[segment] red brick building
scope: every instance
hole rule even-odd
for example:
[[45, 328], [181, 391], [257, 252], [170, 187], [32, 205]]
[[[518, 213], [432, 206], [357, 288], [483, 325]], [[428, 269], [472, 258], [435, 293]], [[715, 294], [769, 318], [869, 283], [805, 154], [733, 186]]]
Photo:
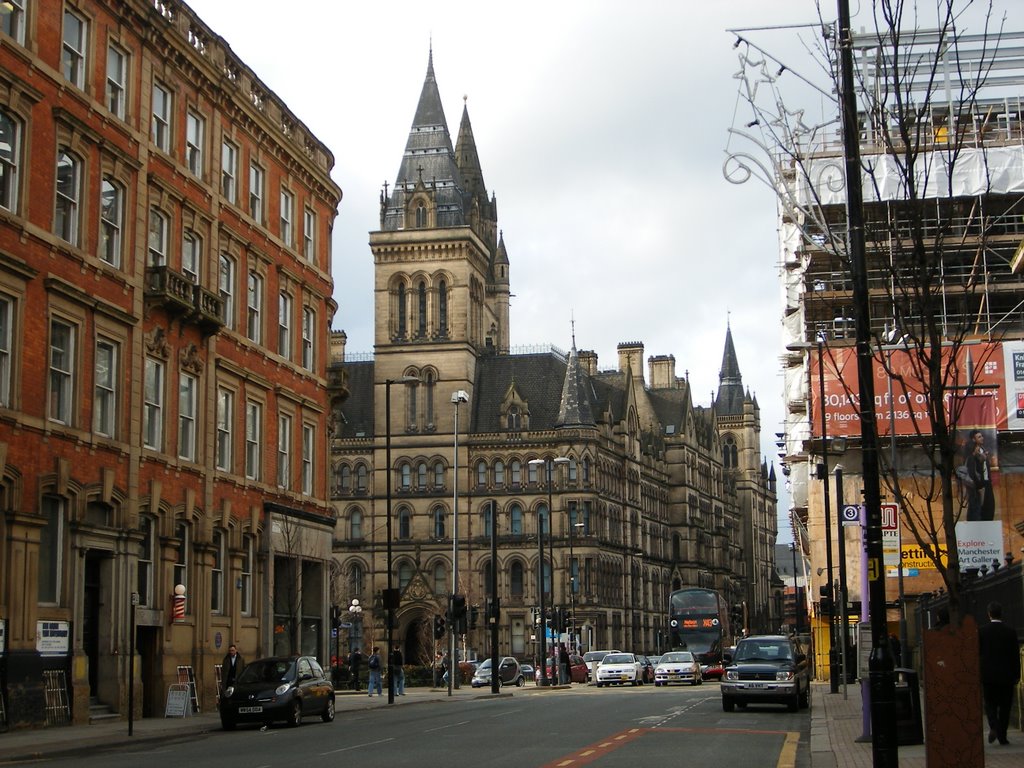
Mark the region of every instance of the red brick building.
[[[65, 696], [72, 721], [87, 722], [90, 699], [127, 713], [129, 669], [135, 668], [135, 714], [162, 716], [168, 683], [176, 682], [179, 665], [192, 667], [203, 708], [214, 706], [215, 666], [233, 641], [246, 658], [277, 652], [305, 652], [327, 658], [327, 589], [333, 520], [326, 480], [328, 331], [333, 315], [330, 233], [342, 192], [330, 177], [333, 155], [185, 4], [171, 0], [75, 1], [12, 0], [0, 10], [0, 691], [8, 726], [62, 721]], [[173, 618], [176, 586], [184, 587], [184, 618]]]

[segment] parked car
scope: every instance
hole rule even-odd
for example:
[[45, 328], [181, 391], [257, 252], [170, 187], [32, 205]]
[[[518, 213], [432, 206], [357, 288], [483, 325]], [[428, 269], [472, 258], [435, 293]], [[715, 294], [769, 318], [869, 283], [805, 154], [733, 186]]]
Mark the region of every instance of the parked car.
[[592, 650], [587, 652], [582, 656], [589, 669], [589, 680], [592, 681], [596, 680], [596, 671], [597, 667], [601, 661], [607, 654], [621, 652], [616, 649], [609, 650]]
[[740, 640], [732, 657], [726, 659], [726, 666], [721, 685], [723, 711], [730, 712], [738, 705], [742, 707], [749, 703], [775, 703], [787, 705], [791, 712], [808, 706], [809, 694], [809, 670], [805, 654], [799, 651], [795, 643], [788, 637], [782, 635], [751, 636]]
[[600, 687], [615, 684], [624, 684], [628, 683], [634, 686], [643, 684], [643, 674], [640, 662], [634, 654], [617, 652], [606, 654], [597, 667], [596, 687]]
[[[574, 654], [570, 654], [570, 683], [584, 683], [588, 682], [589, 676], [589, 665], [584, 661], [584, 657]], [[551, 656], [546, 658], [546, 667], [549, 680], [558, 680], [558, 673], [557, 668], [554, 664]], [[534, 676], [539, 679], [540, 671], [539, 668]]]
[[[500, 657], [498, 671], [499, 686], [510, 683], [518, 687], [525, 685], [525, 677], [518, 662], [513, 656]], [[476, 668], [471, 681], [472, 687], [490, 687], [492, 683], [491, 664], [491, 659], [487, 658], [480, 662]]]
[[319, 715], [324, 722], [332, 722], [335, 716], [335, 694], [333, 684], [315, 658], [306, 656], [261, 658], [248, 664], [233, 685], [228, 686], [220, 697], [219, 708], [222, 726], [226, 730], [233, 730], [239, 722], [256, 722], [267, 724], [276, 721], [286, 721], [291, 727], [299, 726], [305, 716]]
[[688, 683], [692, 685], [697, 685], [703, 682], [701, 666], [692, 653], [688, 651], [669, 652], [662, 655], [655, 669], [655, 686], [666, 686], [672, 683]]
[[525, 680], [534, 680], [536, 673], [536, 671], [532, 664], [526, 663], [520, 663], [520, 668]]
[[720, 680], [724, 673], [724, 664], [720, 661], [707, 664], [701, 664], [701, 670], [702, 678], [709, 680]]
[[641, 665], [642, 679], [642, 683], [646, 684], [655, 682], [655, 670], [654, 665], [646, 655], [642, 654], [634, 654], [637, 658]]

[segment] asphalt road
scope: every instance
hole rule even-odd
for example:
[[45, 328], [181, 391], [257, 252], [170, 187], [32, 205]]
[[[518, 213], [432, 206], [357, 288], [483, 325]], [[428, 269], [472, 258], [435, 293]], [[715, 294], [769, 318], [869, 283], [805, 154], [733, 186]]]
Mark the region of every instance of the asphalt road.
[[174, 766], [230, 768], [277, 768], [352, 765], [362, 768], [379, 768], [481, 765], [509, 768], [596, 766], [600, 768], [690, 765], [711, 768], [754, 768], [809, 767], [809, 716], [806, 710], [791, 714], [781, 707], [752, 707], [733, 713], [723, 713], [717, 683], [694, 687], [602, 689], [579, 687], [564, 691], [538, 691], [530, 687], [515, 690], [512, 696], [426, 702], [421, 705], [340, 712], [334, 723], [326, 724], [309, 718], [300, 728], [241, 726], [234, 732], [214, 732], [182, 742], [35, 763], [39, 765], [85, 768], [128, 768]]

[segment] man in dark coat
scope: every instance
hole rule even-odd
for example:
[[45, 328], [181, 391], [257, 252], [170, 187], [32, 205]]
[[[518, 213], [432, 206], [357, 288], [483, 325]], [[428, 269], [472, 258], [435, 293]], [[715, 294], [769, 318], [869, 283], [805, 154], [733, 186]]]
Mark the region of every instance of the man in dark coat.
[[1014, 689], [1021, 677], [1020, 652], [1016, 630], [1002, 622], [1002, 606], [994, 601], [988, 604], [989, 623], [979, 629], [980, 668], [985, 710], [990, 728], [988, 738], [989, 744], [997, 740], [1003, 745], [1009, 744], [1007, 734]]
[[360, 686], [359, 676], [363, 658], [359, 648], [355, 648], [349, 658], [349, 664], [351, 676], [350, 687], [354, 690], [359, 690]]
[[225, 689], [230, 686], [234, 685], [245, 666], [243, 658], [238, 652], [235, 644], [230, 644], [227, 653], [222, 662], [221, 675], [221, 688]]

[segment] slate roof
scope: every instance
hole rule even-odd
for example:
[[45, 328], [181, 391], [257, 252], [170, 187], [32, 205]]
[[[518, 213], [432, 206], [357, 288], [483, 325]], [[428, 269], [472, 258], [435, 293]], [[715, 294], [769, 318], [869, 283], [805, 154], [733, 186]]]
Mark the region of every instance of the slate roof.
[[566, 360], [553, 352], [518, 355], [499, 355], [481, 358], [478, 365], [474, 396], [472, 430], [476, 433], [496, 432], [504, 429], [501, 419], [501, 412], [506, 393], [513, 383], [528, 407], [529, 413], [529, 427], [531, 431], [553, 429], [556, 425], [567, 364]]
[[336, 435], [343, 439], [349, 439], [359, 437], [372, 437], [374, 433], [374, 363], [370, 361], [362, 362], [346, 363], [345, 368], [348, 375], [349, 395], [340, 408], [344, 420]]
[[743, 415], [746, 397], [730, 327], [727, 327], [727, 331], [721, 369], [719, 377], [720, 381], [719, 389], [715, 403], [716, 412], [721, 416]]
[[437, 223], [439, 227], [458, 226], [466, 224], [464, 191], [465, 185], [457, 164], [434, 73], [431, 50], [428, 60], [427, 72], [393, 191], [387, 203], [383, 229], [393, 231], [403, 227], [406, 196], [421, 182], [434, 190], [437, 204]]
[[594, 414], [591, 408], [591, 396], [592, 388], [584, 376], [579, 364], [577, 351], [574, 346], [570, 352], [561, 395], [559, 411], [556, 426], [560, 427], [595, 426]]

